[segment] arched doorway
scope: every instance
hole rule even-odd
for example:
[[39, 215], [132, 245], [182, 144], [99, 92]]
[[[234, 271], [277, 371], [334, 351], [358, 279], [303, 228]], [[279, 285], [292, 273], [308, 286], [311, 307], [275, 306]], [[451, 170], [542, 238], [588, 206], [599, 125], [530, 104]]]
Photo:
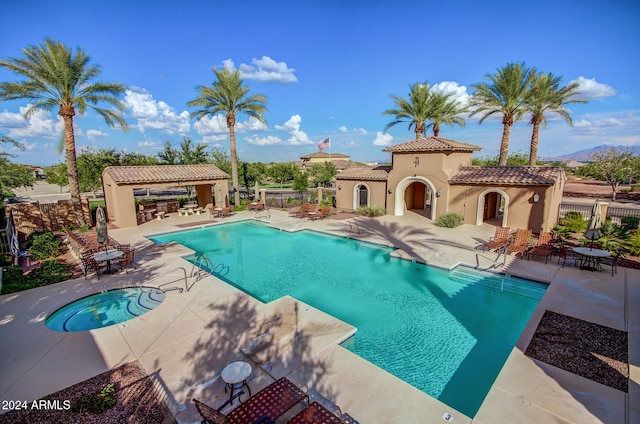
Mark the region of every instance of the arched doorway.
[[435, 194], [436, 190], [435, 186], [427, 178], [416, 176], [414, 177], [407, 177], [398, 183], [395, 194], [394, 203], [394, 216], [400, 216], [404, 215], [404, 211], [409, 209], [418, 211], [422, 215], [432, 220], [435, 220], [437, 198]]
[[503, 190], [492, 188], [484, 191], [479, 195], [478, 202], [478, 208], [477, 212], [476, 225], [480, 225], [485, 222], [495, 225], [506, 226], [508, 213], [509, 201], [508, 195]]
[[353, 209], [356, 210], [361, 207], [366, 207], [370, 206], [370, 195], [371, 191], [367, 184], [362, 183], [354, 186], [353, 199]]

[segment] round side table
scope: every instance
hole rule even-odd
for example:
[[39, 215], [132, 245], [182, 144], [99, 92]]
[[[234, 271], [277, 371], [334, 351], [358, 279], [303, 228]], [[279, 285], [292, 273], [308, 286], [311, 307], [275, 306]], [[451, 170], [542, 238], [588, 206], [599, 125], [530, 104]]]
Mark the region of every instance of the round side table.
[[247, 380], [251, 374], [252, 368], [249, 363], [242, 361], [237, 361], [228, 365], [222, 370], [221, 375], [222, 379], [225, 383], [225, 393], [230, 389], [230, 399], [232, 398], [235, 391], [243, 388], [241, 387], [246, 387], [251, 398], [251, 391], [248, 385]]

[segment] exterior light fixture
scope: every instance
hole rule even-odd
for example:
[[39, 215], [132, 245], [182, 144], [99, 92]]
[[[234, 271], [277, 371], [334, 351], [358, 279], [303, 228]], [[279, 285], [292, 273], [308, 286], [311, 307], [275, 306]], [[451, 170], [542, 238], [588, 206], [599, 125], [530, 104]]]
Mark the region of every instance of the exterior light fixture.
[[534, 203], [538, 203], [540, 199], [540, 197], [538, 193], [536, 192], [533, 197], [533, 201]]
[[419, 164], [419, 158], [420, 157], [416, 156], [413, 163], [414, 163], [414, 165], [416, 168]]
[[438, 189], [435, 194], [437, 196], [435, 197], [440, 197], [442, 194], [442, 190], [440, 189]]
[[388, 192], [390, 194], [392, 194], [394, 192], [394, 188], [393, 187], [389, 187]]
[[340, 183], [338, 186], [338, 190], [341, 190], [342, 189], [342, 185]]

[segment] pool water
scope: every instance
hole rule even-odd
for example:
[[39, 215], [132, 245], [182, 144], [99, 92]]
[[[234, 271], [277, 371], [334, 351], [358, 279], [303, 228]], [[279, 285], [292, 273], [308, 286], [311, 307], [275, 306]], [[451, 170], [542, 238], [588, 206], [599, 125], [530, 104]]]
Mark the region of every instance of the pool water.
[[148, 287], [132, 287], [130, 288], [116, 289], [85, 297], [61, 307], [49, 316], [45, 321], [45, 325], [50, 329], [63, 332], [72, 332], [83, 331], [100, 328], [124, 322], [142, 315], [158, 306], [165, 299], [165, 292], [159, 289]]
[[[310, 231], [288, 233], [251, 222], [244, 222], [184, 231], [151, 237], [157, 243], [174, 241], [210, 258], [214, 264], [214, 274], [264, 302], [289, 295], [357, 327], [356, 336], [343, 345], [348, 349], [423, 391], [471, 417], [475, 414], [545, 291], [546, 285], [524, 280], [511, 279], [488, 273], [453, 272], [390, 257], [392, 249], [345, 238], [330, 236]], [[521, 285], [530, 288], [524, 291], [519, 289]]]

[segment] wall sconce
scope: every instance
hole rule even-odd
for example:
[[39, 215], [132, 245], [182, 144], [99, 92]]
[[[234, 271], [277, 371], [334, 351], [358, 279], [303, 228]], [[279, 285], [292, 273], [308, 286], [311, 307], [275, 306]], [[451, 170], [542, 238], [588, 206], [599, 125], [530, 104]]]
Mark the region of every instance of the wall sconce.
[[388, 192], [388, 194], [392, 194], [394, 191], [394, 187], [389, 187]]
[[338, 186], [338, 190], [341, 190], [342, 189], [342, 185], [340, 183]]
[[442, 190], [440, 189], [438, 189], [435, 194], [437, 196], [435, 197], [440, 197], [442, 194]]
[[413, 162], [415, 167], [417, 167], [419, 164], [419, 157], [415, 157], [414, 162]]
[[539, 202], [540, 198], [539, 194], [536, 192], [533, 197], [533, 202], [535, 203]]

